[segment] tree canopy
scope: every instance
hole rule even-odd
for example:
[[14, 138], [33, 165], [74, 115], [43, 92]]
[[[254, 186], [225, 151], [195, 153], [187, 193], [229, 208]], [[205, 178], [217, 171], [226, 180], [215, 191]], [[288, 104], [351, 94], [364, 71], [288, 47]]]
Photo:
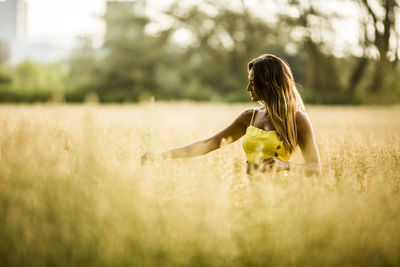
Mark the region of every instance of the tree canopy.
[[[103, 17], [106, 27], [103, 45], [95, 48], [90, 37], [81, 37], [80, 44], [73, 52], [67, 63], [66, 75], [52, 75], [60, 78], [58, 88], [64, 88], [67, 101], [81, 101], [88, 93], [96, 93], [101, 101], [140, 101], [153, 97], [166, 100], [187, 99], [206, 101], [247, 101], [248, 97], [245, 91], [247, 80], [246, 66], [251, 59], [261, 54], [270, 53], [280, 56], [289, 63], [306, 102], [324, 104], [397, 103], [400, 99], [400, 78], [399, 71], [400, 43], [398, 18], [400, 13], [399, 2], [394, 0], [354, 0], [350, 1], [334, 0], [328, 1], [312, 0], [255, 1], [262, 12], [255, 12], [254, 6], [247, 5], [245, 1], [228, 1], [220, 0], [195, 2], [175, 1], [157, 17], [149, 17], [145, 12], [146, 0], [133, 1], [107, 1], [107, 11]], [[359, 40], [356, 54], [345, 48], [340, 55], [334, 40], [338, 38], [338, 30], [334, 27], [342, 20], [348, 19], [337, 9], [326, 8], [328, 3], [338, 5], [352, 5], [359, 24]], [[34, 71], [33, 62], [25, 62], [15, 68], [9, 76], [14, 87], [50, 87], [40, 84], [40, 72], [28, 74], [25, 70]], [[0, 43], [0, 64], [5, 61], [6, 54]], [[25, 86], [20, 82], [25, 79]]]

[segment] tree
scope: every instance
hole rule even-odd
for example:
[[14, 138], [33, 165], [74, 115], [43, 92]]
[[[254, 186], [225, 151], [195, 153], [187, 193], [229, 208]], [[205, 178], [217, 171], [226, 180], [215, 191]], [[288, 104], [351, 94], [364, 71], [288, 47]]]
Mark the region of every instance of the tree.
[[186, 31], [190, 43], [183, 46], [183, 61], [181, 65], [186, 67], [182, 72], [187, 80], [198, 79], [204, 88], [210, 88], [219, 94], [223, 100], [241, 100], [248, 99], [244, 89], [247, 81], [246, 72], [247, 63], [253, 58], [263, 53], [272, 52], [282, 53], [282, 47], [274, 46], [275, 36], [275, 30], [263, 19], [252, 15], [247, 9], [243, 1], [235, 2], [239, 7], [241, 3], [241, 8], [232, 8], [223, 1], [204, 1], [200, 4], [187, 5], [181, 1], [176, 1], [166, 13], [174, 23], [167, 30], [170, 35], [180, 31]]
[[[334, 54], [334, 50], [326, 36], [334, 35], [331, 23], [332, 19], [340, 19], [340, 15], [333, 12], [321, 9], [321, 5], [317, 5], [318, 1], [289, 0], [283, 4], [298, 11], [295, 16], [282, 12], [280, 17], [283, 22], [282, 28], [290, 37], [290, 32], [296, 30], [303, 33], [301, 39], [290, 40], [297, 43], [298, 51], [303, 51], [308, 62], [307, 79], [307, 85], [316, 91], [320, 91], [329, 98], [339, 96], [357, 102], [356, 98], [357, 90], [362, 87], [369, 92], [376, 93], [392, 87], [394, 79], [398, 79], [396, 73], [396, 67], [399, 57], [399, 42], [391, 42], [399, 39], [399, 31], [395, 29], [396, 25], [395, 14], [399, 12], [397, 2], [393, 0], [370, 0], [354, 0], [359, 3], [361, 18], [360, 27], [363, 34], [359, 44], [363, 51], [363, 55], [355, 56], [348, 54], [343, 58], [337, 58]], [[381, 9], [383, 15], [379, 16], [371, 6], [372, 1]], [[378, 53], [378, 60], [371, 53], [372, 49]], [[339, 6], [343, 1], [337, 0]]]
[[1, 66], [6, 63], [7, 63], [7, 62], [9, 58], [9, 49], [8, 45], [0, 40], [0, 66]]
[[[289, 44], [295, 47], [296, 56], [303, 59], [304, 81], [303, 81], [308, 89], [314, 91], [319, 100], [316, 101], [328, 102], [343, 101], [343, 99], [339, 100], [346, 90], [342, 76], [339, 74], [338, 63], [333, 53], [334, 47], [330, 44], [333, 43], [331, 39], [333, 29], [331, 20], [338, 17], [336, 13], [329, 11], [320, 9], [316, 2], [295, 0], [289, 0], [285, 2], [279, 1], [281, 9], [278, 14], [280, 23], [280, 42]], [[288, 13], [287, 10], [294, 10], [297, 12]]]
[[[377, 52], [378, 50], [379, 58], [375, 65], [373, 77], [368, 89], [372, 92], [376, 92], [382, 90], [384, 86], [384, 79], [394, 72], [399, 61], [400, 37], [400, 29], [396, 29], [396, 15], [399, 15], [399, 4], [394, 0], [378, 0], [371, 1], [365, 0], [358, 0], [364, 14], [364, 20], [362, 24], [364, 29], [363, 43], [364, 45], [364, 53], [367, 54], [366, 49], [373, 47]], [[384, 13], [380, 16], [378, 11], [372, 7], [372, 2]], [[398, 41], [391, 42], [391, 39]], [[372, 27], [372, 33], [370, 30]]]
[[[90, 92], [95, 92], [97, 87], [100, 86], [99, 77], [101, 75], [99, 59], [99, 53], [93, 47], [92, 38], [89, 36], [80, 36], [78, 45], [72, 52], [69, 61], [69, 70], [66, 81], [68, 89], [68, 91], [78, 93], [84, 95]], [[83, 95], [81, 98], [83, 99]]]
[[9, 48], [7, 44], [3, 42], [0, 41], [0, 84], [4, 84], [12, 82], [11, 81], [10, 75], [7, 74], [5, 70], [5, 64], [7, 63], [9, 56]]
[[102, 101], [137, 101], [144, 95], [160, 95], [159, 87], [155, 78], [157, 69], [165, 61], [166, 53], [161, 39], [146, 34], [144, 29], [150, 20], [143, 13], [145, 1], [108, 1], [104, 19], [106, 26], [106, 32], [104, 42], [102, 47], [98, 49], [94, 49], [89, 39], [85, 40], [80, 47], [74, 53], [70, 63], [71, 69], [70, 74], [76, 88], [80, 88], [87, 92], [96, 92]]

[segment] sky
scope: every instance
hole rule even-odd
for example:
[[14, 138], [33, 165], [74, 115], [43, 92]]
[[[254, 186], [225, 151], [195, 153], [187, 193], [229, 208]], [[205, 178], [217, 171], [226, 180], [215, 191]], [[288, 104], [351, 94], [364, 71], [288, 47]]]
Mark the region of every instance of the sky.
[[[44, 37], [58, 36], [62, 36], [70, 38], [74, 37], [78, 35], [87, 34], [97, 37], [101, 37], [104, 32], [104, 25], [100, 17], [105, 13], [105, 4], [106, 0], [27, 0], [28, 4], [28, 28], [29, 38], [36, 39]], [[161, 9], [167, 6], [173, 0], [147, 0], [147, 13], [156, 13]]]
[[90, 34], [96, 36], [98, 36], [102, 34], [104, 30], [104, 25], [99, 17], [104, 13], [105, 7], [104, 0], [28, 0], [28, 38], [33, 39], [37, 39], [45, 37], [58, 36], [62, 36], [68, 38], [83, 34]]

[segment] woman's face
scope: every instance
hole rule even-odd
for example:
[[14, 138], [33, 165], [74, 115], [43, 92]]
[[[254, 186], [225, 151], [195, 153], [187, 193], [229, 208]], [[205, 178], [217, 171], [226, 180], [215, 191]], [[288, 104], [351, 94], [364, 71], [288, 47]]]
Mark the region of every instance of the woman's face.
[[249, 83], [246, 89], [250, 94], [252, 102], [253, 101], [258, 101], [260, 100], [258, 96], [256, 94], [254, 88], [254, 72], [252, 68], [249, 72], [248, 77]]

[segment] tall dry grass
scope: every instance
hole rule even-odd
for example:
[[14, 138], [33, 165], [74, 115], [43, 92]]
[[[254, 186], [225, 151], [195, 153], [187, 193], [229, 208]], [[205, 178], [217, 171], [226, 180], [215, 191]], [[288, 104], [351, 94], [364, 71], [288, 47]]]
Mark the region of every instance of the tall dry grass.
[[[139, 164], [140, 155], [146, 150], [159, 151], [207, 137], [229, 124], [245, 106], [237, 105], [177, 103], [173, 104], [156, 104], [125, 106], [49, 106], [0, 106], [0, 266], [266, 266], [321, 266], [400, 265], [400, 114], [400, 107], [309, 107], [308, 111], [313, 124], [322, 162], [322, 175], [318, 178], [307, 178], [292, 172], [287, 175], [265, 176], [249, 182], [245, 174], [245, 160], [240, 141], [204, 156], [196, 158], [160, 161], [143, 168]], [[293, 161], [303, 161], [298, 151]]]

